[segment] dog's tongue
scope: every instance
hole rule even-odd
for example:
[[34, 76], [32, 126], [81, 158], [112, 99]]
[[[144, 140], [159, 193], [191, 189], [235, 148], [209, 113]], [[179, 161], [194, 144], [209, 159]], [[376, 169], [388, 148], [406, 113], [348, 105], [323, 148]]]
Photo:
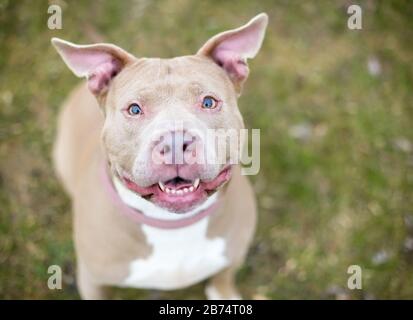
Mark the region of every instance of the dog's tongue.
[[178, 177], [175, 178], [165, 182], [164, 185], [169, 188], [179, 190], [184, 188], [188, 188], [192, 186], [192, 181], [186, 180], [182, 178]]

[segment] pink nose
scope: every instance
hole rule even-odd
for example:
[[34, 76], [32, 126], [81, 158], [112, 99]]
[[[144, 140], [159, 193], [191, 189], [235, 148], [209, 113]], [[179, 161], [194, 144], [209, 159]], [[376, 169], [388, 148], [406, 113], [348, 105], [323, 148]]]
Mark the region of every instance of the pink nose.
[[196, 155], [196, 151], [197, 139], [195, 135], [193, 135], [186, 131], [171, 131], [173, 132], [168, 132], [159, 137], [159, 138], [153, 149], [152, 156], [155, 163], [160, 164], [170, 164], [175, 165], [186, 164], [192, 161]]

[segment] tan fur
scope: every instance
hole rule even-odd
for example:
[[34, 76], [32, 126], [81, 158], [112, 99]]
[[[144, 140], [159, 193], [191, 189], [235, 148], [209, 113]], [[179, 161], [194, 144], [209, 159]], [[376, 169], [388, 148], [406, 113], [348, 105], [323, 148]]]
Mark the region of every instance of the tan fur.
[[[144, 167], [140, 172], [133, 168], [135, 155], [143, 156], [148, 153], [144, 141], [153, 130], [152, 125], [161, 117], [185, 121], [189, 124], [211, 128], [226, 128], [241, 129], [245, 127], [237, 105], [239, 84], [233, 83], [225, 71], [204, 54], [167, 59], [139, 59], [122, 51], [123, 68], [104, 93], [94, 98], [85, 85], [78, 86], [66, 101], [58, 119], [58, 130], [53, 153], [54, 163], [57, 173], [73, 202], [74, 220], [74, 235], [78, 268], [78, 284], [81, 296], [88, 299], [105, 298], [104, 286], [121, 285], [128, 274], [131, 262], [137, 258], [144, 259], [151, 255], [152, 250], [140, 225], [121, 214], [102, 187], [101, 172], [103, 165], [108, 159], [112, 165], [111, 172], [116, 175], [119, 169], [136, 174], [134, 178], [143, 186], [152, 184], [157, 178], [157, 172], [148, 172], [152, 168]], [[235, 166], [230, 181], [221, 189], [222, 203], [218, 210], [210, 217], [207, 232], [207, 238], [221, 237], [226, 243], [225, 252], [229, 265], [212, 278], [209, 288], [222, 298], [231, 298], [238, 295], [233, 281], [236, 270], [242, 264], [253, 236], [256, 222], [256, 209], [253, 191], [247, 178], [241, 175], [240, 168]], [[195, 107], [200, 94], [213, 93], [225, 102], [220, 112], [206, 112]], [[126, 119], [122, 114], [121, 110], [137, 99], [145, 106], [145, 114], [138, 123], [133, 119]], [[223, 167], [210, 167], [203, 172], [201, 179], [212, 179]], [[111, 50], [118, 50], [111, 46]]]
[[[80, 86], [71, 95], [65, 104], [59, 118], [58, 134], [55, 146], [54, 158], [57, 171], [73, 200], [75, 245], [79, 267], [79, 287], [83, 298], [102, 298], [101, 291], [103, 285], [117, 285], [127, 276], [129, 263], [138, 257], [148, 256], [151, 251], [139, 229], [130, 220], [119, 213], [107, 196], [104, 189], [98, 187], [101, 183], [100, 170], [104, 157], [100, 137], [103, 121], [102, 112], [93, 96], [85, 86]], [[233, 172], [233, 177], [226, 188], [224, 208], [213, 215], [208, 228], [208, 236], [212, 238], [220, 236], [227, 240], [226, 255], [236, 268], [241, 265], [252, 237], [255, 226], [256, 217], [254, 200], [249, 182], [238, 169]], [[234, 293], [226, 287], [221, 290], [224, 297], [226, 291]]]

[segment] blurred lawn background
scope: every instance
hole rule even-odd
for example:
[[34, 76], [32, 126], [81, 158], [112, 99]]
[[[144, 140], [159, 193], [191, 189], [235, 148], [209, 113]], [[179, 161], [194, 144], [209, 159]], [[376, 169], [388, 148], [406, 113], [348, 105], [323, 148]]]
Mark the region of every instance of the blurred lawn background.
[[[54, 36], [80, 43], [91, 43], [101, 39], [114, 43], [139, 56], [169, 57], [193, 53], [214, 33], [242, 25], [259, 12], [269, 13], [270, 22], [263, 48], [255, 60], [250, 61], [251, 74], [239, 103], [248, 128], [261, 128], [261, 172], [252, 179], [259, 201], [259, 223], [257, 233], [245, 265], [237, 276], [240, 288], [246, 298], [271, 299], [322, 298], [335, 299], [413, 298], [413, 72], [413, 1], [356, 1], [363, 8], [363, 29], [352, 31], [347, 28], [347, 8], [354, 1], [191, 1], [187, 0], [169, 1], [132, 0], [116, 1], [0, 1], [0, 298], [46, 298], [57, 299], [78, 298], [75, 279], [70, 202], [57, 182], [51, 167], [50, 151], [56, 128], [56, 116], [61, 103], [78, 80], [66, 67], [50, 44], [50, 38]], [[198, 285], [186, 290], [164, 292], [137, 290], [114, 290], [115, 298], [203, 298], [203, 286]], [[63, 291], [52, 291], [47, 288], [47, 267], [53, 264], [61, 265], [64, 271]], [[363, 289], [351, 291], [347, 287], [347, 267], [359, 264], [363, 271]], [[59, 4], [63, 10], [63, 30], [48, 30], [48, 4]]]

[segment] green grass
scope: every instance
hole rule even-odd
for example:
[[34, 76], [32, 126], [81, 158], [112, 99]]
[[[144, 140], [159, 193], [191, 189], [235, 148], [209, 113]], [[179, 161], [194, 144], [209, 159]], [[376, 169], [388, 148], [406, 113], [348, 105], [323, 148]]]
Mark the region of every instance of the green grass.
[[[50, 38], [56, 36], [80, 43], [90, 43], [95, 29], [106, 41], [115, 43], [139, 56], [168, 57], [193, 53], [211, 36], [220, 31], [240, 25], [262, 10], [270, 15], [270, 24], [262, 50], [256, 59], [250, 62], [251, 74], [239, 104], [249, 128], [261, 128], [261, 171], [252, 180], [259, 199], [260, 216], [258, 230], [245, 265], [238, 275], [240, 288], [246, 297], [275, 299], [318, 298], [413, 298], [413, 103], [413, 19], [413, 3], [409, 1], [359, 1], [363, 9], [363, 30], [347, 30], [346, 1], [240, 1], [234, 2], [214, 1], [202, 2], [185, 0], [173, 1], [55, 1], [63, 5], [63, 30], [47, 30], [47, 1], [0, 1], [0, 298], [78, 298], [75, 282], [70, 205], [51, 169], [50, 151], [56, 127], [55, 120], [60, 104], [78, 80], [71, 74], [50, 45]], [[202, 285], [167, 293], [141, 290], [115, 290], [115, 298], [203, 298]], [[63, 291], [52, 291], [47, 288], [47, 267], [53, 264], [59, 264], [64, 271]], [[363, 268], [363, 290], [347, 290], [347, 267], [354, 264]], [[369, 74], [368, 60], [380, 62], [381, 72], [377, 75]], [[304, 136], [294, 137], [294, 128], [304, 130]]]

